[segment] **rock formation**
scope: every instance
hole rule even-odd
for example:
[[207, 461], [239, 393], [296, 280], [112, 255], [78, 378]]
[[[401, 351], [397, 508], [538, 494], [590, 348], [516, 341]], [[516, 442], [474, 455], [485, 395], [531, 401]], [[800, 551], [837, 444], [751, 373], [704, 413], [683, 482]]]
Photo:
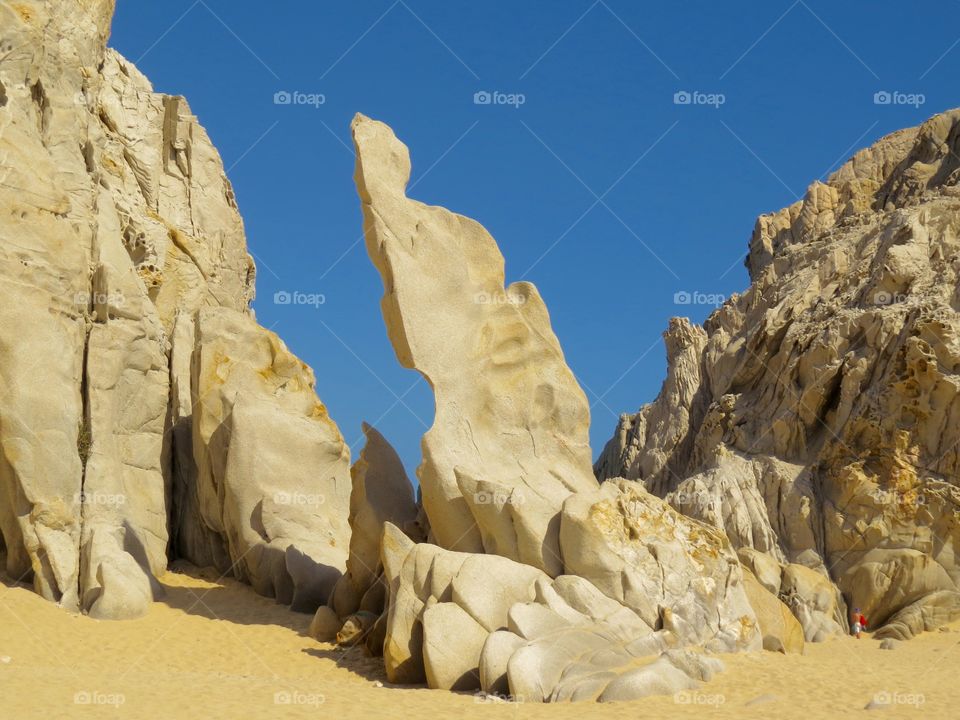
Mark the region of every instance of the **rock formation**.
[[572, 492], [595, 489], [588, 435], [590, 410], [585, 396], [565, 362], [541, 296], [530, 282], [504, 287], [504, 260], [493, 238], [476, 221], [405, 198], [410, 169], [408, 152], [386, 125], [358, 116], [352, 127], [357, 150], [356, 183], [362, 201], [367, 250], [381, 275], [386, 289], [381, 305], [388, 334], [401, 364], [425, 374], [436, 394], [435, 423], [423, 440], [423, 459], [418, 475], [433, 536], [440, 546], [466, 552], [493, 552], [534, 566], [554, 575], [561, 573], [558, 540], [560, 506]]
[[[255, 274], [233, 192], [219, 156], [183, 98], [157, 93], [134, 66], [106, 46], [114, 0], [0, 0], [0, 532], [0, 546], [9, 576], [31, 582], [43, 597], [99, 617], [136, 617], [162, 589], [153, 577], [165, 569], [171, 553], [247, 577], [264, 591], [315, 609], [343, 567], [347, 549], [346, 518], [349, 460], [339, 434], [314, 395], [312, 375], [272, 335], [257, 327], [249, 310]], [[327, 498], [324, 508], [277, 507], [276, 496], [293, 488]], [[208, 443], [232, 439], [231, 452], [211, 459]], [[255, 345], [242, 348], [216, 332], [222, 326]], [[280, 426], [266, 435], [257, 429], [266, 418]], [[289, 452], [309, 461], [293, 468]], [[279, 398], [272, 392], [289, 380]]]
[[401, 461], [395, 450], [376, 429], [364, 423], [363, 429], [366, 439], [365, 447], [351, 469], [352, 486], [349, 503], [349, 552], [346, 562], [346, 572], [338, 582], [330, 599], [330, 605], [338, 617], [345, 619], [359, 610], [379, 615], [385, 610], [386, 592], [380, 561], [380, 541], [385, 523], [390, 522], [417, 538], [415, 527], [418, 510], [413, 490]]
[[499, 556], [448, 551], [427, 543], [415, 544], [389, 523], [383, 535], [383, 563], [391, 593], [384, 654], [388, 679], [400, 683], [425, 683], [432, 688], [464, 691], [479, 690], [531, 702], [586, 701], [619, 701], [695, 688], [723, 667], [721, 661], [678, 649], [679, 640], [672, 629], [653, 630], [636, 612], [606, 596], [585, 578], [567, 575], [553, 579], [538, 569]]
[[[388, 523], [381, 542], [381, 560], [389, 596], [382, 649], [390, 681], [459, 690], [479, 689], [537, 700], [620, 700], [694, 687], [720, 667], [694, 650], [757, 650], [762, 646], [761, 630], [747, 596], [739, 559], [722, 531], [678, 513], [635, 482], [623, 480], [600, 487], [584, 470], [588, 416], [585, 398], [564, 360], [539, 293], [527, 282], [503, 288], [504, 260], [491, 236], [476, 222], [405, 197], [411, 167], [408, 151], [387, 126], [358, 114], [352, 126], [357, 155], [356, 181], [363, 209], [367, 249], [384, 282], [383, 315], [399, 361], [426, 374], [437, 396], [436, 422], [423, 440], [424, 459], [419, 471], [431, 543], [416, 543]], [[788, 632], [771, 620], [769, 633], [795, 649]], [[318, 630], [326, 625], [326, 613], [315, 620]]]
[[702, 328], [674, 319], [665, 335], [669, 370], [659, 397], [635, 415], [624, 416], [595, 467], [599, 479], [624, 477], [637, 480], [684, 512], [725, 531], [736, 548], [754, 548], [774, 561], [784, 584], [777, 590], [804, 624], [807, 639], [819, 639], [847, 628], [847, 608], [859, 607], [875, 626], [899, 624], [898, 638], [957, 615], [960, 484], [960, 304], [957, 218], [960, 214], [960, 110], [933, 116], [920, 127], [896, 132], [859, 152], [824, 183], [813, 183], [803, 200], [757, 221], [747, 261], [753, 285], [712, 314]]

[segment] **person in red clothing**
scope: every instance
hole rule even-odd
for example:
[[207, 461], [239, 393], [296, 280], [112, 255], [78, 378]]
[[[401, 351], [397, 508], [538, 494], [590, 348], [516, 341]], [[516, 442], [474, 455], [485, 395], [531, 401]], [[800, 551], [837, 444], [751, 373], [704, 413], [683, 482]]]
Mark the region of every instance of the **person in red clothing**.
[[856, 608], [852, 616], [851, 621], [852, 631], [858, 640], [861, 638], [861, 632], [867, 628], [867, 620], [864, 615], [862, 615], [860, 608]]

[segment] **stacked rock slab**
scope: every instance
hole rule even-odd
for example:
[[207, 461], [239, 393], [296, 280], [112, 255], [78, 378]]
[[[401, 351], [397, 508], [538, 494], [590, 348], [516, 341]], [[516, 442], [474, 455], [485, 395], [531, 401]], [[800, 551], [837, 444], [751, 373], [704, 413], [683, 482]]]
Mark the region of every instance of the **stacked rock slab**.
[[[624, 417], [595, 467], [599, 479], [622, 477], [639, 480], [687, 514], [724, 529], [736, 547], [760, 550], [779, 563], [791, 606], [800, 610], [808, 639], [847, 628], [846, 607], [859, 607], [876, 628], [893, 618], [919, 629], [954, 616], [960, 571], [956, 558], [960, 529], [960, 303], [957, 220], [960, 213], [960, 109], [935, 116], [917, 128], [897, 131], [858, 153], [824, 183], [813, 183], [802, 201], [757, 221], [747, 262], [753, 285], [712, 314], [702, 328], [675, 319], [667, 332], [668, 374], [659, 397], [635, 415]], [[838, 602], [830, 600], [822, 583], [833, 583], [842, 595]]]
[[498, 556], [448, 551], [427, 543], [414, 544], [396, 526], [386, 524], [382, 543], [384, 572], [391, 592], [384, 655], [388, 679], [398, 683], [426, 683], [430, 688], [463, 691], [477, 691], [532, 702], [594, 701], [611, 702], [694, 689], [723, 667], [719, 660], [676, 648], [679, 640], [670, 629], [653, 630], [637, 613], [603, 594], [585, 578], [567, 575], [551, 578], [538, 569]]
[[436, 393], [435, 423], [422, 442], [423, 456], [418, 475], [433, 538], [442, 547], [465, 552], [491, 552], [532, 565], [554, 576], [562, 572], [558, 546], [559, 512], [563, 500], [573, 492], [596, 489], [588, 438], [589, 409], [586, 397], [566, 364], [543, 301], [533, 284], [519, 282], [504, 288], [504, 259], [491, 235], [476, 221], [408, 199], [404, 194], [411, 170], [408, 151], [387, 126], [358, 115], [352, 127], [357, 152], [356, 183], [362, 201], [367, 250], [386, 286], [381, 305], [388, 333], [401, 365], [424, 373]]
[[[184, 99], [154, 92], [148, 80], [131, 64], [106, 46], [114, 0], [0, 0], [0, 470], [0, 546], [10, 577], [32, 583], [38, 593], [69, 608], [112, 619], [137, 616], [160, 589], [153, 577], [166, 568], [170, 545], [200, 565], [231, 565], [221, 537], [204, 523], [197, 506], [192, 440], [191, 373], [197, 311], [217, 307], [248, 318], [255, 274], [233, 192], [217, 152]], [[329, 528], [325, 512], [301, 533], [319, 538]]]
[[413, 489], [399, 456], [386, 439], [373, 427], [364, 423], [362, 427], [367, 442], [350, 471], [352, 483], [349, 504], [349, 551], [346, 561], [346, 572], [338, 582], [329, 604], [339, 618], [345, 619], [358, 611], [379, 615], [384, 611], [386, 591], [380, 561], [380, 541], [385, 523], [390, 522], [410, 534], [418, 513]]
[[204, 308], [197, 314], [192, 373], [193, 441], [198, 512], [202, 522], [222, 539], [233, 572], [261, 593], [311, 613], [328, 600], [334, 585], [344, 571], [350, 537], [347, 519], [350, 493], [349, 448], [317, 397], [312, 370], [291, 354], [276, 335], [262, 328], [247, 314], [223, 308]]
[[423, 441], [424, 461], [419, 469], [425, 507], [436, 544], [416, 544], [394, 529], [385, 533], [380, 553], [390, 597], [382, 651], [390, 680], [453, 689], [482, 689], [540, 700], [615, 700], [687, 688], [711, 674], [714, 664], [680, 649], [694, 647], [726, 651], [760, 649], [763, 640], [745, 590], [739, 559], [722, 532], [684, 516], [631, 480], [600, 487], [582, 472], [588, 419], [583, 395], [565, 364], [540, 296], [529, 283], [503, 288], [503, 259], [492, 238], [476, 222], [406, 198], [410, 167], [408, 151], [385, 124], [358, 115], [352, 126], [357, 152], [357, 184], [363, 207], [368, 251], [383, 278], [386, 293], [382, 303], [387, 330], [401, 363], [426, 373], [437, 396], [437, 421]]

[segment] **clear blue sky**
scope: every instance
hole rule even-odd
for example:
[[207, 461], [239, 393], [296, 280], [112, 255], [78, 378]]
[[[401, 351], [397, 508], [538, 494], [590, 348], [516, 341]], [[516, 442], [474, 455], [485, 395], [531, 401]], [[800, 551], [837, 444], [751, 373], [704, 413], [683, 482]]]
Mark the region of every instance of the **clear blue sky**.
[[[389, 123], [412, 150], [416, 198], [479, 219], [497, 239], [507, 262], [508, 280], [530, 279], [541, 289], [570, 364], [592, 402], [594, 454], [612, 434], [618, 415], [654, 398], [665, 374], [662, 332], [674, 314], [703, 321], [711, 307], [675, 303], [677, 292], [729, 295], [749, 285], [742, 261], [756, 215], [788, 205], [862, 145], [960, 103], [955, 87], [960, 68], [960, 3], [952, 1], [935, 6], [893, 0], [793, 0], [661, 3], [621, 0], [397, 0], [336, 1], [166, 0], [161, 3], [120, 0], [111, 43], [150, 77], [158, 91], [185, 95], [220, 150], [237, 193], [258, 270], [257, 317], [315, 370], [319, 394], [357, 454], [361, 446], [360, 420], [373, 421], [396, 446], [413, 478], [421, 436], [432, 421], [432, 394], [414, 372], [400, 369], [385, 334], [378, 306], [383, 288], [361, 242], [361, 216], [354, 188], [349, 121], [357, 110]], [[277, 291], [323, 294], [321, 307], [275, 305]], [[522, 106], [473, 103], [479, 91], [524, 95]], [[874, 94], [882, 91], [924, 95], [924, 104], [875, 104]], [[274, 104], [275, 92], [324, 95], [323, 105]], [[673, 102], [679, 91], [703, 93], [690, 105]]]

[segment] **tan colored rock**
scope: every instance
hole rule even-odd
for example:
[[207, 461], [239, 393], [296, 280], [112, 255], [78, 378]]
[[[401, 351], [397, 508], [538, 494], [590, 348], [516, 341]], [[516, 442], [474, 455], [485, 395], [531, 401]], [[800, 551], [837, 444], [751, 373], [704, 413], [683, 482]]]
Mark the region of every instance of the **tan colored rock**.
[[435, 689], [463, 691], [480, 689], [480, 657], [489, 632], [456, 603], [441, 602], [431, 606], [423, 613], [423, 657], [428, 686]]
[[258, 592], [312, 613], [326, 601], [345, 567], [349, 540], [349, 449], [315, 393], [313, 372], [287, 350], [281, 341], [244, 314], [220, 308], [202, 310], [197, 318], [192, 391], [194, 443], [199, 511], [204, 523], [223, 538], [238, 576], [249, 581]]
[[524, 638], [505, 630], [499, 630], [488, 634], [481, 652], [479, 664], [480, 683], [483, 691], [501, 696], [509, 696], [510, 690], [507, 673], [509, 660], [518, 649], [526, 644]]
[[[932, 117], [919, 127], [898, 131], [861, 150], [824, 182], [814, 182], [801, 202], [758, 219], [747, 262], [753, 285], [742, 294], [733, 296], [700, 327], [673, 320], [667, 333], [668, 373], [659, 398], [635, 415], [624, 417], [595, 468], [601, 479], [622, 477], [638, 481], [688, 514], [724, 530], [736, 548], [756, 548], [779, 562], [822, 568], [849, 603], [872, 610], [871, 622], [883, 623], [924, 596], [960, 590], [960, 567], [957, 562], [960, 459], [960, 334], [956, 218], [960, 208], [960, 109]], [[814, 636], [827, 636], [845, 624], [812, 619], [810, 603], [801, 603]]]
[[[351, 469], [352, 487], [350, 497], [350, 512], [348, 520], [350, 527], [349, 553], [346, 562], [346, 572], [338, 583], [332, 598], [332, 606], [341, 618], [359, 610], [366, 596], [376, 584], [382, 570], [380, 563], [380, 547], [384, 524], [389, 522], [400, 528], [416, 522], [417, 508], [413, 490], [399, 457], [394, 449], [376, 429], [364, 423], [362, 428], [366, 438], [366, 445]], [[383, 604], [372, 603], [362, 609], [379, 613], [384, 609]]]
[[605, 595], [583, 577], [565, 576], [553, 579], [538, 570], [501, 557], [448, 551], [429, 544], [413, 544], [396, 528], [388, 523], [383, 534], [384, 566], [391, 594], [383, 648], [388, 680], [400, 683], [427, 683], [429, 687], [468, 690], [482, 688], [485, 692], [531, 702], [616, 701], [692, 688], [721, 668], [719, 662], [693, 653], [674, 653], [679, 637], [671, 630], [654, 631], [633, 611]]
[[332, 609], [328, 605], [323, 605], [318, 608], [308, 629], [308, 636], [320, 642], [334, 642], [338, 633], [343, 626], [343, 622]]
[[[460, 551], [497, 552], [555, 575], [562, 573], [557, 540], [559, 507], [571, 492], [594, 489], [588, 440], [589, 403], [565, 362], [542, 299], [532, 284], [520, 282], [504, 288], [504, 260], [491, 236], [476, 222], [437, 207], [428, 207], [404, 195], [411, 170], [408, 151], [387, 126], [358, 114], [352, 126], [357, 155], [356, 181], [363, 208], [367, 251], [384, 280], [385, 292], [381, 305], [388, 332], [400, 363], [427, 376], [437, 396], [435, 423], [423, 440], [424, 459], [418, 472], [432, 535], [441, 546]], [[495, 519], [487, 510], [490, 503], [510, 506]], [[457, 476], [472, 484], [465, 490]]]
[[603, 593], [633, 610], [651, 627], [660, 625], [665, 612], [669, 612], [681, 641], [726, 650], [760, 648], [761, 640], [755, 617], [744, 590], [740, 564], [723, 533], [680, 514], [633, 482], [617, 479], [603, 484], [597, 492], [573, 494], [564, 504], [560, 534], [563, 557], [568, 573], [586, 578]]
[[753, 573], [745, 568], [743, 572], [744, 576], [744, 584], [748, 599], [756, 614], [763, 640], [763, 649], [774, 652], [804, 654], [804, 632], [803, 627], [787, 606], [757, 580]]
[[831, 636], [845, 633], [847, 626], [845, 604], [839, 592], [825, 574], [798, 564], [788, 564], [784, 569], [781, 580], [780, 597], [796, 616], [803, 628], [805, 639], [809, 642], [820, 642]]
[[895, 641], [911, 639], [922, 632], [936, 630], [960, 618], [960, 593], [949, 591], [938, 591], [925, 596], [899, 611], [874, 633], [875, 638]]

